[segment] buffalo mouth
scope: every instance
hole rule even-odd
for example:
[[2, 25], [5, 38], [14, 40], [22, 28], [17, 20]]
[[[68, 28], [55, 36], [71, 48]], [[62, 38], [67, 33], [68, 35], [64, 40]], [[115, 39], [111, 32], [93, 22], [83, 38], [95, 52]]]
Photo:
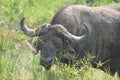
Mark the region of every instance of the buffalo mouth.
[[51, 64], [47, 65], [48, 64], [41, 63], [41, 64], [46, 70], [50, 70], [51, 66]]
[[50, 58], [45, 59], [41, 57], [40, 64], [41, 65], [47, 70], [49, 70], [51, 68], [53, 60], [54, 59]]

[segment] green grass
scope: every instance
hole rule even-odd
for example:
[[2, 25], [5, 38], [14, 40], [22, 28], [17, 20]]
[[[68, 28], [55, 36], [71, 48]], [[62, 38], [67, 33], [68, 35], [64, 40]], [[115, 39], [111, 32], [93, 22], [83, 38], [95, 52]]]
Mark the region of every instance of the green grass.
[[[33, 56], [31, 53], [31, 52], [25, 43], [26, 43], [26, 40], [30, 41], [31, 43], [32, 39], [24, 35], [22, 31], [20, 30], [19, 23], [20, 19], [24, 16], [26, 17], [26, 23], [31, 27], [37, 27], [41, 24], [45, 22], [50, 22], [50, 21], [56, 12], [61, 8], [68, 5], [73, 4], [82, 4], [87, 5], [86, 0], [0, 0], [0, 80], [45, 80], [120, 80], [120, 78], [117, 77], [117, 74], [113, 77], [109, 75], [98, 69], [95, 69], [91, 67], [84, 66], [80, 69], [76, 69], [75, 67], [72, 67], [65, 65], [60, 64], [59, 62], [53, 66], [51, 70], [47, 71], [40, 65], [39, 64], [39, 53], [37, 56]], [[94, 3], [90, 5], [93, 6], [98, 6], [102, 5], [116, 3], [112, 0], [94, 0]]]

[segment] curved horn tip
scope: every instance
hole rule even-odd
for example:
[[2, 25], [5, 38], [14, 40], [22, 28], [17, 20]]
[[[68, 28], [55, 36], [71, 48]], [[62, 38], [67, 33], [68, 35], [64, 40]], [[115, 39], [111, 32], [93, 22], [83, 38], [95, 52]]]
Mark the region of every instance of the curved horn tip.
[[25, 19], [25, 17], [24, 17], [20, 20], [24, 21]]
[[25, 17], [24, 17], [20, 20], [20, 24], [23, 24], [25, 19]]
[[25, 17], [23, 17], [20, 22], [20, 26], [22, 31], [28, 36], [32, 37], [36, 36], [36, 29], [31, 29], [27, 27], [24, 23], [24, 21]]
[[87, 35], [78, 36], [72, 35], [71, 40], [72, 41], [78, 43], [82, 41], [83, 41], [86, 36]]

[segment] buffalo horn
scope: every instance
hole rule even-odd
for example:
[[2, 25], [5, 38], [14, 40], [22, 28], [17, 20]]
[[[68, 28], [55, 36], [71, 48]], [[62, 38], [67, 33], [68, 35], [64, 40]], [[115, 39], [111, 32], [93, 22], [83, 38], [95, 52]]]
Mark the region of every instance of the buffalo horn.
[[27, 27], [24, 23], [25, 18], [22, 18], [20, 22], [20, 26], [23, 32], [28, 36], [33, 37], [37, 36], [37, 29], [31, 29]]
[[82, 41], [85, 37], [85, 35], [78, 36], [74, 35], [71, 33], [65, 28], [61, 25], [59, 25], [62, 29], [60, 31], [64, 36], [73, 42], [77, 43]]

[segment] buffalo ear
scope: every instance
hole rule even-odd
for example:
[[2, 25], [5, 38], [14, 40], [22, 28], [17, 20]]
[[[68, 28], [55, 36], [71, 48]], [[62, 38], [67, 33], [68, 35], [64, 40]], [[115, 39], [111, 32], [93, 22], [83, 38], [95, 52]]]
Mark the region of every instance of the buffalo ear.
[[64, 52], [66, 56], [67, 54], [67, 56], [70, 60], [74, 60], [76, 55], [76, 52], [75, 51], [71, 46], [68, 41], [67, 39], [65, 42], [65, 51]]
[[29, 41], [25, 41], [25, 45], [26, 44], [29, 49], [30, 47], [31, 52], [32, 50], [33, 55], [39, 54], [38, 53], [38, 51], [31, 45]]

